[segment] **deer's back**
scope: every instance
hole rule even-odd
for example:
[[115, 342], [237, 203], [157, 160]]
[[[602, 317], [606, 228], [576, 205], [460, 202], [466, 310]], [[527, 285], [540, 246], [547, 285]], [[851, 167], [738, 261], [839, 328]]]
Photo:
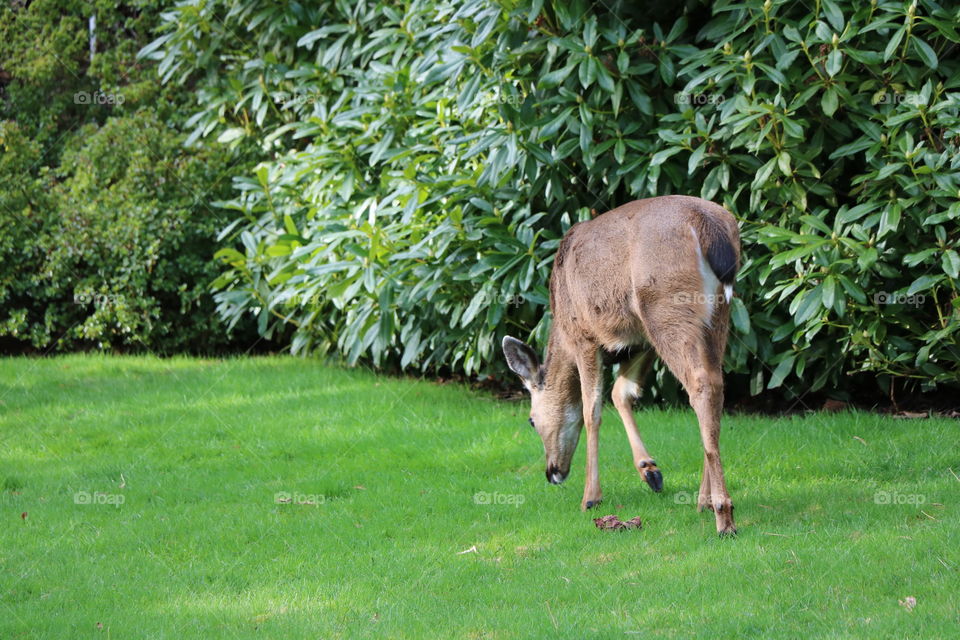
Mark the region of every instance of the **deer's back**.
[[551, 278], [551, 307], [555, 323], [567, 332], [593, 332], [592, 338], [613, 347], [635, 344], [643, 329], [635, 312], [641, 304], [660, 304], [665, 297], [676, 297], [678, 292], [702, 290], [695, 233], [701, 238], [708, 229], [722, 229], [738, 252], [739, 240], [736, 222], [731, 214], [715, 203], [688, 196], [666, 196], [631, 202], [592, 219], [575, 225], [567, 232], [558, 250]]

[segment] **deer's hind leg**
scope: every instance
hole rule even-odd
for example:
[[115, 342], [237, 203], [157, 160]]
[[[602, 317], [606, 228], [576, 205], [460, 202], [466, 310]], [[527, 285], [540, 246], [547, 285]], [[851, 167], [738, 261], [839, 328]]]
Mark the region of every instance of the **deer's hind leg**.
[[635, 467], [654, 492], [662, 492], [663, 484], [662, 473], [646, 449], [640, 435], [633, 413], [633, 404], [652, 365], [655, 353], [652, 349], [648, 349], [628, 361], [621, 364], [612, 392], [612, 398], [622, 420], [631, 448]]
[[710, 326], [705, 325], [699, 312], [686, 302], [673, 302], [669, 298], [642, 310], [641, 316], [648, 338], [661, 358], [683, 385], [698, 419], [704, 453], [704, 471], [697, 503], [700, 508], [706, 507], [714, 511], [718, 534], [725, 535], [736, 533], [732, 512], [733, 506], [726, 487], [719, 449], [719, 438], [723, 399], [722, 357], [725, 348], [729, 308], [725, 302], [720, 304], [712, 315]]

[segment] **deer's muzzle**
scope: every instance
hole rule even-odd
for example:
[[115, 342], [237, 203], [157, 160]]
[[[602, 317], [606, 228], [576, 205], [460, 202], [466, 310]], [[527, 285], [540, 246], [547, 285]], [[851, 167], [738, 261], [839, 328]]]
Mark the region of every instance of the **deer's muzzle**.
[[566, 478], [567, 474], [554, 465], [549, 465], [546, 470], [546, 479], [552, 484], [561, 484]]

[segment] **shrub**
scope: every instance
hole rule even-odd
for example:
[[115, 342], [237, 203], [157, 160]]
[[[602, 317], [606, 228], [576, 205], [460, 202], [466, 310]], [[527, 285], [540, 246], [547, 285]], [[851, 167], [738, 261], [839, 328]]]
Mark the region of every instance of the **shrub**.
[[[225, 218], [212, 214], [200, 198], [216, 192], [218, 178], [222, 194], [230, 184], [224, 177], [230, 157], [217, 153], [182, 155], [182, 136], [167, 129], [149, 110], [130, 117], [111, 117], [104, 126], [86, 125], [72, 138], [63, 154], [59, 185], [35, 179], [48, 190], [38, 209], [48, 214], [31, 215], [32, 207], [21, 207], [16, 215], [4, 215], [4, 264], [13, 268], [4, 279], [4, 306], [8, 314], [1, 334], [27, 341], [36, 349], [91, 345], [103, 348], [148, 348], [162, 352], [185, 350], [203, 351], [225, 347], [229, 337], [216, 319], [208, 288], [218, 269], [212, 258], [214, 238]], [[11, 153], [9, 159], [30, 159], [30, 153]]]
[[[186, 152], [181, 148], [185, 137], [175, 129], [183, 121], [173, 87], [162, 88], [152, 69], [142, 69], [134, 55], [156, 23], [159, 3], [54, 2], [39, 0], [28, 5], [10, 2], [0, 7], [0, 261], [0, 333], [5, 351], [82, 348], [148, 349], [166, 353], [183, 350], [210, 352], [228, 347], [231, 338], [216, 317], [208, 286], [219, 270], [212, 256], [217, 228], [226, 224], [222, 209], [211, 209], [209, 202], [229, 195], [228, 169], [241, 170], [250, 165], [249, 147], [230, 154], [217, 144]], [[91, 56], [87, 21], [92, 14], [97, 18], [95, 53]]]
[[41, 159], [42, 153], [40, 144], [28, 138], [15, 123], [0, 120], [0, 226], [0, 303], [3, 309], [3, 316], [0, 320], [0, 336], [10, 336], [32, 342], [43, 342], [44, 329], [36, 324], [29, 326], [26, 319], [28, 308], [33, 306], [34, 284], [30, 274], [39, 273], [45, 255], [36, 239], [47, 225], [53, 211], [52, 200], [42, 180], [33, 174]]
[[[680, 4], [646, 11], [625, 3], [364, 2], [287, 12], [257, 0], [181, 4], [166, 17], [168, 32], [142, 52], [161, 61], [166, 77], [201, 83], [194, 133], [236, 142], [249, 136], [273, 148], [277, 157], [237, 183], [238, 195], [224, 205], [238, 212], [238, 222], [226, 228], [218, 309], [233, 323], [252, 313], [265, 335], [292, 326], [291, 349], [337, 350], [349, 359], [428, 370], [446, 366], [472, 373], [497, 370], [499, 338], [505, 333], [530, 333], [542, 343], [548, 323], [545, 286], [557, 240], [571, 223], [631, 199], [676, 192], [723, 202], [741, 221], [745, 260], [737, 285], [728, 369], [740, 374], [752, 391], [828, 388], [841, 395], [857, 372], [874, 376], [885, 390], [895, 379], [928, 388], [958, 382], [957, 204], [958, 187], [957, 60], [945, 54], [958, 42], [957, 17], [935, 3], [824, 1], [816, 3], [718, 2], [709, 10]], [[671, 392], [667, 377], [658, 376], [660, 390]]]

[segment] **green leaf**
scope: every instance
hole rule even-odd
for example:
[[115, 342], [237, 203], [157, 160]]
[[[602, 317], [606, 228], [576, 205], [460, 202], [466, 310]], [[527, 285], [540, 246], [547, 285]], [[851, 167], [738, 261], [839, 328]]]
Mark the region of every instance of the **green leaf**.
[[822, 299], [822, 304], [824, 308], [829, 309], [833, 308], [835, 300], [836, 286], [836, 279], [832, 276], [828, 276], [823, 280]]
[[803, 295], [801, 303], [797, 307], [794, 316], [795, 323], [799, 326], [815, 316], [819, 313], [822, 307], [822, 285], [819, 285]]
[[906, 296], [911, 296], [915, 294], [929, 289], [940, 282], [942, 280], [942, 276], [936, 275], [923, 275], [913, 281], [906, 291]]
[[877, 249], [871, 247], [866, 249], [860, 256], [857, 263], [860, 269], [865, 272], [872, 268], [879, 256]]
[[172, 33], [168, 33], [155, 39], [138, 51], [136, 55], [136, 59], [161, 59], [163, 56], [163, 52], [158, 50], [168, 42], [176, 34]]
[[288, 233], [292, 235], [299, 235], [299, 232], [293, 219], [289, 214], [284, 214], [284, 226]]
[[494, 209], [492, 205], [486, 200], [478, 197], [474, 197], [469, 200], [470, 204], [487, 213], [492, 214], [494, 213]]
[[831, 87], [825, 91], [821, 99], [821, 107], [825, 115], [832, 118], [838, 107], [838, 96], [835, 88]]
[[759, 169], [751, 185], [753, 189], [761, 189], [766, 183], [772, 174], [774, 168], [775, 168], [777, 160], [776, 158], [772, 158]]
[[799, 32], [793, 27], [789, 25], [785, 25], [782, 30], [782, 32], [785, 38], [793, 42], [798, 43], [802, 42], [802, 38]]
[[275, 257], [286, 256], [291, 254], [291, 246], [284, 244], [277, 245], [272, 245], [268, 247], [265, 252], [267, 256]]
[[844, 29], [844, 20], [843, 15], [836, 3], [832, 0], [821, 0], [821, 6], [826, 16], [828, 21], [836, 33], [841, 33]]
[[540, 16], [543, 6], [545, 0], [534, 0], [531, 4], [530, 9], [527, 15], [527, 21], [533, 23]]
[[306, 272], [312, 276], [317, 276], [344, 271], [349, 269], [355, 265], [350, 262], [342, 261], [340, 262], [328, 263], [308, 268]]
[[560, 113], [551, 121], [541, 129], [538, 139], [542, 141], [548, 139], [552, 139], [566, 122], [569, 117], [573, 114], [574, 110], [571, 106]]
[[827, 240], [816, 236], [805, 236], [808, 238], [816, 238], [799, 247], [786, 251], [775, 254], [770, 260], [770, 264], [775, 267], [785, 265], [801, 259], [813, 253], [814, 251], [828, 242]]
[[707, 146], [706, 142], [699, 146], [690, 156], [688, 163], [688, 175], [693, 175], [694, 173], [699, 167], [702, 162]]
[[833, 77], [841, 70], [843, 57], [839, 49], [835, 49], [828, 54], [825, 68], [829, 76]]
[[901, 43], [906, 32], [906, 27], [902, 27], [896, 31], [888, 42], [884, 50], [883, 58], [884, 62], [889, 61]]
[[763, 391], [764, 377], [763, 367], [758, 367], [750, 379], [750, 392], [752, 396], [758, 395]]
[[790, 373], [796, 359], [796, 354], [790, 354], [779, 362], [772, 374], [767, 386], [768, 389], [774, 389], [780, 387], [785, 379]]
[[598, 60], [595, 61], [597, 69], [597, 78], [599, 86], [606, 92], [611, 93], [614, 91], [614, 82], [613, 78], [605, 66]]
[[583, 58], [579, 66], [579, 77], [582, 88], [587, 89], [590, 85], [595, 84], [598, 70], [597, 66], [598, 63], [595, 57], [588, 55]]
[[262, 164], [257, 167], [255, 174], [259, 183], [262, 188], [266, 190], [269, 185], [269, 168], [266, 164]]
[[570, 64], [550, 72], [542, 76], [538, 83], [539, 88], [544, 89], [551, 89], [563, 83], [577, 65], [574, 63], [570, 63]]
[[402, 369], [404, 369], [410, 365], [420, 355], [421, 333], [420, 329], [416, 329], [404, 344], [404, 350], [400, 364]]
[[932, 25], [936, 28], [940, 35], [954, 43], [960, 43], [960, 33], [956, 30], [956, 26], [950, 22], [931, 17], [923, 16], [918, 16], [918, 19]]
[[219, 250], [214, 253], [214, 258], [226, 262], [237, 265], [245, 264], [246, 260], [246, 256], [233, 248], [226, 247]]
[[744, 304], [738, 297], [733, 297], [730, 302], [731, 312], [731, 319], [735, 328], [742, 334], [746, 335], [751, 332], [751, 326], [748, 312]]
[[301, 37], [296, 44], [299, 47], [307, 47], [318, 40], [333, 34], [342, 32], [347, 30], [348, 26], [344, 24], [335, 24], [325, 26], [309, 32]]
[[467, 327], [481, 310], [486, 308], [490, 301], [493, 294], [490, 290], [482, 289], [475, 294], [461, 318], [460, 327]]
[[915, 36], [911, 36], [911, 42], [922, 60], [930, 69], [936, 69], [938, 65], [938, 60], [935, 52], [927, 43]]
[[643, 88], [637, 82], [627, 81], [626, 83], [627, 89], [632, 101], [641, 113], [648, 115], [653, 115], [652, 101]]
[[669, 158], [683, 150], [682, 147], [672, 147], [658, 152], [653, 155], [650, 161], [650, 166], [653, 167], [661, 165]]
[[867, 300], [867, 297], [863, 289], [857, 284], [842, 274], [838, 274], [837, 277], [847, 294], [861, 304], [866, 304]]
[[660, 58], [660, 64], [659, 69], [661, 78], [666, 85], [672, 85], [676, 77], [675, 66], [673, 61], [668, 51], [664, 50]]
[[225, 130], [217, 139], [218, 142], [223, 143], [227, 143], [238, 139], [244, 136], [246, 132], [242, 127], [233, 127]]
[[809, 215], [800, 216], [800, 220], [820, 231], [827, 235], [831, 235], [832, 231], [826, 224], [824, 221], [817, 217]]
[[781, 151], [777, 156], [777, 162], [781, 172], [783, 175], [788, 176], [792, 175], [791, 165], [791, 158], [790, 154], [786, 151]]
[[942, 260], [943, 271], [951, 278], [956, 279], [960, 276], [960, 254], [959, 256], [955, 250], [949, 249], [944, 252]]
[[837, 220], [842, 224], [848, 224], [857, 220], [858, 220], [878, 207], [877, 203], [863, 203], [847, 210], [842, 210], [837, 216]]
[[889, 232], [897, 230], [901, 217], [901, 207], [896, 203], [885, 208], [881, 216], [877, 234], [877, 238], [880, 239]]
[[829, 156], [831, 160], [850, 155], [869, 148], [875, 144], [875, 141], [866, 137], [861, 137], [853, 142], [835, 149]]
[[585, 22], [583, 33], [584, 44], [588, 47], [593, 47], [596, 45], [597, 35], [597, 19], [595, 15], [591, 15]]
[[878, 180], [882, 180], [892, 175], [901, 169], [906, 166], [905, 163], [900, 162], [896, 162], [885, 165], [877, 174], [876, 179]]
[[614, 157], [617, 162], [621, 164], [625, 162], [626, 156], [626, 146], [622, 138], [618, 138], [614, 145]]
[[457, 98], [457, 106], [461, 111], [465, 111], [472, 106], [479, 89], [482, 74], [477, 73], [470, 78]]

